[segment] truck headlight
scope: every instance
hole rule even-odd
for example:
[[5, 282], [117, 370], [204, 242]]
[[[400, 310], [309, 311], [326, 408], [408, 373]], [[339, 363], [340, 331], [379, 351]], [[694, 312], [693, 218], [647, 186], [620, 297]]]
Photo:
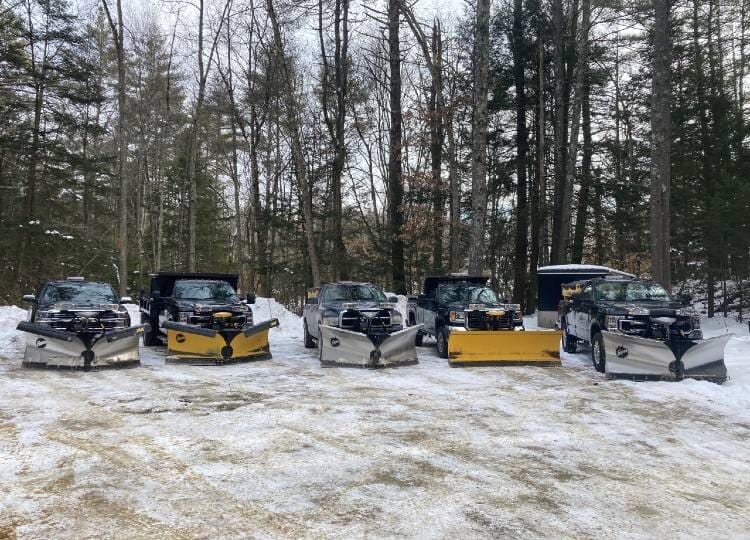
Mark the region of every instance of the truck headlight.
[[398, 324], [402, 324], [403, 320], [403, 317], [401, 313], [397, 311], [395, 311], [391, 313], [391, 324], [395, 325]]
[[618, 330], [618, 322], [624, 318], [623, 316], [608, 315], [606, 318], [606, 322], [607, 330], [611, 332]]
[[692, 317], [696, 315], [695, 309], [691, 306], [686, 306], [688, 307], [683, 307], [676, 310], [676, 315], [679, 316], [688, 316]]
[[193, 312], [185, 311], [187, 312], [179, 312], [178, 314], [178, 318], [179, 322], [183, 322], [186, 323], [190, 320], [188, 319], [193, 316]]
[[450, 322], [464, 322], [465, 319], [465, 315], [463, 311], [450, 311], [449, 314], [449, 318]]

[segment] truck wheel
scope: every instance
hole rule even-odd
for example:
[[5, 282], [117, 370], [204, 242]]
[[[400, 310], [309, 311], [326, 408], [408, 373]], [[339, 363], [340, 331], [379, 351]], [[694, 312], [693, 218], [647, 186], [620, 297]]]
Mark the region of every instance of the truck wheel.
[[600, 332], [598, 332], [593, 335], [591, 340], [592, 362], [597, 372], [604, 373], [605, 371], [606, 356], [603, 338]]
[[311, 349], [316, 347], [316, 344], [309, 332], [306, 320], [303, 320], [304, 340], [304, 348]]
[[449, 335], [448, 331], [446, 327], [442, 327], [438, 330], [436, 338], [437, 344], [436, 346], [438, 355], [442, 358], [448, 358], [448, 341]]
[[563, 329], [563, 348], [564, 352], [573, 354], [577, 352], [577, 341], [574, 336], [570, 335], [567, 329], [567, 325], [565, 325]]
[[424, 334], [420, 331], [418, 331], [415, 336], [415, 346], [422, 346], [423, 344], [423, 340]]

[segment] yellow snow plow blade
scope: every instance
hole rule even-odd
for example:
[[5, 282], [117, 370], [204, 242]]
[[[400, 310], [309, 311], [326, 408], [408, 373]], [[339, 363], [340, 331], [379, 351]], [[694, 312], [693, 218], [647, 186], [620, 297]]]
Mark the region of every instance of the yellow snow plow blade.
[[179, 360], [212, 360], [218, 362], [226, 362], [267, 358], [271, 358], [268, 337], [269, 329], [278, 325], [278, 319], [272, 319], [251, 327], [247, 327], [239, 331], [221, 331], [172, 322], [163, 325], [167, 330], [168, 354]]
[[561, 332], [553, 331], [455, 331], [450, 333], [448, 343], [448, 356], [450, 365], [492, 364], [501, 365], [561, 365], [559, 352]]

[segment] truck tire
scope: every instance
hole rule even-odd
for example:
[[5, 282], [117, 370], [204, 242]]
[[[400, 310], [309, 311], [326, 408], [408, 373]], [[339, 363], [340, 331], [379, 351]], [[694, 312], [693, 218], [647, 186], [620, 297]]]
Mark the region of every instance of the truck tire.
[[444, 326], [437, 331], [436, 339], [437, 341], [436, 349], [439, 357], [447, 359], [448, 357], [448, 343], [449, 333], [447, 328]]
[[569, 334], [567, 329], [567, 325], [563, 325], [563, 338], [562, 336], [563, 343], [563, 348], [564, 352], [573, 354], [577, 352], [577, 341], [575, 337]]
[[418, 331], [415, 336], [415, 346], [422, 346], [423, 344], [423, 340], [424, 334], [420, 331]]
[[592, 336], [591, 342], [592, 360], [593, 365], [596, 371], [603, 373], [605, 372], [606, 355], [605, 351], [603, 338], [600, 332], [595, 332]]
[[149, 323], [150, 326], [149, 330], [144, 332], [143, 337], [143, 342], [145, 346], [149, 347], [162, 345], [162, 343], [158, 336], [158, 327], [155, 327], [153, 322], [150, 317], [149, 317], [142, 313], [141, 318], [141, 323]]
[[310, 334], [308, 328], [306, 320], [303, 319], [304, 341], [304, 348], [311, 349], [316, 347], [316, 342]]

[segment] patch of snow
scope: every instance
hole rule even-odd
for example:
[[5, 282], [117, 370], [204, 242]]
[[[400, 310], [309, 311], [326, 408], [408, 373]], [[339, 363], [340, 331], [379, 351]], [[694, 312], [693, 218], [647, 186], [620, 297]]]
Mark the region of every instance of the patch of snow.
[[302, 339], [302, 318], [288, 310], [288, 309], [273, 298], [266, 298], [258, 297], [253, 305], [250, 306], [253, 312], [253, 320], [255, 324], [274, 318], [278, 318], [279, 326], [271, 330], [270, 337], [271, 341], [277, 341], [285, 338], [298, 339]]
[[17, 324], [28, 319], [28, 311], [15, 306], [0, 306], [0, 357], [13, 358], [23, 354], [24, 341], [24, 334], [16, 329]]

